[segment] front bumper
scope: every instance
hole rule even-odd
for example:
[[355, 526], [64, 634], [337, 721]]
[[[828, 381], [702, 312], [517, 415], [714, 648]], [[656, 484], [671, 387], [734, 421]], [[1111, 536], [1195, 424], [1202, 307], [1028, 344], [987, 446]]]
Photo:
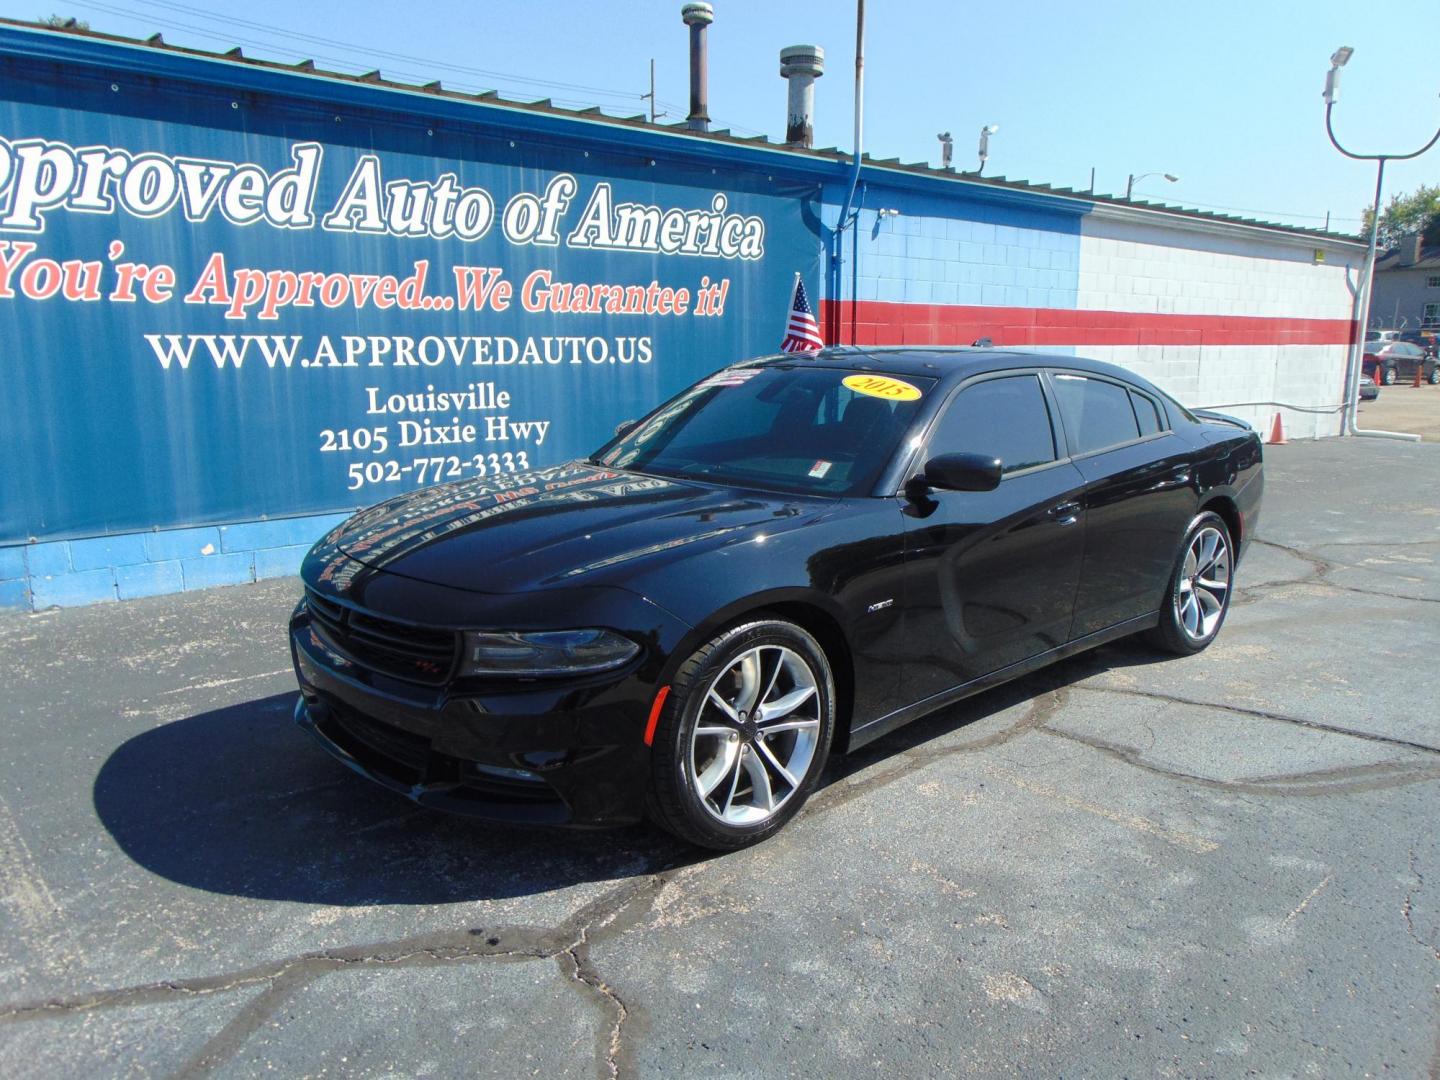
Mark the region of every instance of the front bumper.
[[497, 822], [595, 827], [629, 824], [642, 819], [650, 755], [642, 737], [655, 687], [648, 664], [590, 680], [538, 680], [506, 686], [420, 686], [365, 669], [340, 652], [315, 628], [303, 602], [289, 624], [291, 652], [301, 692], [294, 719], [332, 755], [360, 774], [425, 806]]

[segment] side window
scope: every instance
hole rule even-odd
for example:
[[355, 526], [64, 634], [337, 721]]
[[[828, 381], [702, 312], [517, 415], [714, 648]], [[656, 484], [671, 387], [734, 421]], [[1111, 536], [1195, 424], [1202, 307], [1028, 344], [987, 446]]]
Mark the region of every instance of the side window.
[[1080, 455], [1137, 439], [1141, 433], [1135, 411], [1131, 406], [1127, 390], [1117, 384], [1076, 375], [1058, 374], [1053, 382], [1073, 454]]
[[1130, 397], [1139, 425], [1140, 435], [1145, 436], [1163, 431], [1164, 426], [1155, 402], [1143, 394], [1131, 390]]
[[930, 447], [930, 454], [966, 452], [985, 454], [1000, 458], [1006, 473], [1055, 461], [1056, 451], [1050, 416], [1038, 377], [1034, 375], [1020, 375], [987, 380], [963, 389], [939, 419]]

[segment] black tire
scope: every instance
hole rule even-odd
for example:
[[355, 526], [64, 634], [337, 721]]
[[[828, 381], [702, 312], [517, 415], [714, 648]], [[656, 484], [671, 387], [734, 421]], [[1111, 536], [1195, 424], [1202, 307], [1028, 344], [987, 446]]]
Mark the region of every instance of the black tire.
[[[1234, 548], [1228, 527], [1218, 514], [1207, 511], [1197, 516], [1186, 529], [1161, 609], [1159, 624], [1146, 635], [1150, 643], [1161, 650], [1178, 655], [1192, 655], [1206, 649], [1219, 633], [1227, 616], [1234, 584]], [[1192, 547], [1200, 536], [1213, 529], [1223, 541], [1226, 567], [1224, 588], [1217, 619], [1209, 627], [1204, 624], [1203, 606], [1197, 597], [1214, 594], [1208, 589], [1197, 591], [1194, 580], [1199, 574], [1190, 574], [1187, 564]], [[1196, 611], [1202, 612], [1198, 635], [1186, 622], [1187, 594], [1195, 598]]]
[[1392, 366], [1384, 368], [1382, 377], [1384, 385], [1389, 386], [1395, 385], [1397, 381], [1397, 371], [1395, 367]]
[[1431, 368], [1427, 376], [1427, 380], [1430, 385], [1440, 385], [1440, 366], [1436, 366]]
[[[758, 617], [730, 627], [696, 650], [682, 665], [673, 680], [652, 741], [651, 785], [647, 798], [647, 814], [654, 823], [690, 843], [716, 850], [735, 850], [767, 839], [794, 817], [817, 785], [832, 743], [835, 721], [835, 688], [830, 663], [818, 642], [798, 625], [776, 618]], [[765, 819], [747, 825], [721, 820], [718, 792], [712, 804], [699, 791], [700, 762], [692, 767], [691, 754], [700, 755], [695, 732], [703, 714], [708, 728], [736, 723], [720, 712], [708, 693], [714, 684], [724, 698], [722, 681], [737, 677], [735, 666], [756, 649], [763, 681], [768, 680], [767, 688], [759, 691], [760, 702], [773, 700], [773, 693], [800, 685], [791, 675], [791, 656], [806, 664], [814, 686], [813, 705], [803, 704], [785, 715], [804, 715], [798, 722], [819, 721], [813, 730], [771, 733], [768, 740], [754, 728], [736, 731], [735, 766], [724, 774], [736, 779], [729, 792], [734, 799], [742, 774], [751, 800], [757, 799], [760, 785], [752, 780], [751, 767], [761, 769], [787, 792]], [[760, 752], [778, 747], [771, 755], [797, 752], [802, 735], [814, 740], [805, 744], [811, 752], [803, 774], [793, 789], [768, 767]], [[775, 677], [763, 675], [766, 655], [775, 657]]]

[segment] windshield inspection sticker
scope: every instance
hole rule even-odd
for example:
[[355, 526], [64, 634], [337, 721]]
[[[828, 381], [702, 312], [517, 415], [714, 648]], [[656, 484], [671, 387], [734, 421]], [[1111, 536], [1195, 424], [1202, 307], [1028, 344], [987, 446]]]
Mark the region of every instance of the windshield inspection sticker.
[[858, 393], [887, 400], [900, 401], [910, 401], [919, 399], [922, 395], [921, 389], [907, 382], [886, 376], [858, 374], [845, 377], [842, 382], [845, 387]]
[[827, 475], [831, 468], [833, 463], [825, 460], [817, 460], [809, 471], [808, 475], [813, 478], [823, 478]]

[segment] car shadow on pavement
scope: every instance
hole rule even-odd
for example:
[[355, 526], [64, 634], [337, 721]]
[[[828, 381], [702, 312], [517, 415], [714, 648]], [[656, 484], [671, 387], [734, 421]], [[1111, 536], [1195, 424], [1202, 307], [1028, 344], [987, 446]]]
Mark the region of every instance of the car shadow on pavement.
[[[319, 749], [290, 719], [296, 695], [288, 692], [176, 720], [134, 736], [115, 750], [102, 766], [92, 787], [96, 814], [122, 850], [145, 870], [187, 887], [236, 896], [340, 906], [435, 904], [526, 896], [578, 884], [646, 875], [713, 857], [646, 826], [594, 832], [490, 825], [419, 807], [351, 773]], [[835, 784], [868, 767], [1099, 671], [1163, 659], [1137, 645], [1122, 643], [1086, 654], [973, 697], [908, 725], [830, 765], [821, 784]]]
[[94, 806], [103, 825], [126, 854], [146, 870], [188, 887], [224, 894], [329, 905], [436, 904], [524, 896], [591, 881], [614, 881], [692, 862], [705, 855], [657, 831], [638, 827], [593, 832], [498, 827], [422, 808], [359, 777], [324, 753], [291, 719], [296, 694], [286, 693], [179, 719], [132, 737], [104, 762], [93, 785]]

